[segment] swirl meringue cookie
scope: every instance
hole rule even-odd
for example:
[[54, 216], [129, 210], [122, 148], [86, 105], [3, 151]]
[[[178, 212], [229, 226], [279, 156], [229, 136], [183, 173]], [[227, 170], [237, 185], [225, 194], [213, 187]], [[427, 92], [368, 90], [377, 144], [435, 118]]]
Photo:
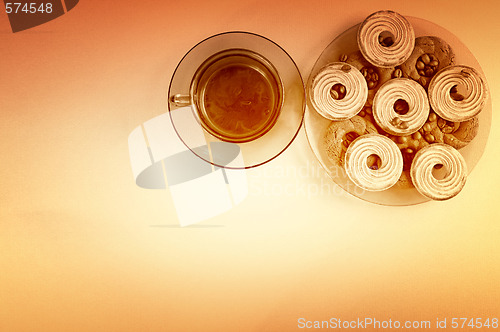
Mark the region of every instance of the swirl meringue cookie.
[[379, 134], [368, 134], [359, 137], [350, 144], [346, 152], [345, 159], [345, 169], [348, 176], [351, 181], [361, 188], [370, 191], [380, 191], [388, 189], [396, 183], [402, 174], [403, 168], [403, 158], [401, 152], [396, 144], [390, 139]]
[[358, 69], [349, 64], [341, 62], [336, 62], [328, 65], [319, 71], [319, 73], [314, 77], [311, 88], [310, 99], [312, 104], [318, 113], [327, 119], [339, 121], [351, 118], [361, 111], [366, 102], [368, 95], [368, 88], [365, 79]]
[[[426, 121], [429, 115], [430, 109], [427, 95], [425, 89], [419, 84], [411, 79], [403, 78], [397, 78], [389, 81], [382, 85], [375, 95], [372, 107], [374, 119], [381, 128], [387, 132], [394, 135], [403, 136], [411, 134], [419, 130]], [[399, 107], [400, 105], [404, 105], [400, 111]]]
[[[449, 199], [455, 196], [461, 191], [465, 184], [467, 176], [467, 168], [465, 160], [457, 150], [450, 146], [443, 143], [437, 143], [428, 146], [418, 151], [412, 163], [410, 173], [412, 181], [417, 190], [423, 195], [434, 200], [444, 200]], [[440, 178], [434, 175], [433, 170], [438, 168], [439, 165], [440, 172], [445, 174]]]
[[471, 119], [481, 112], [486, 102], [488, 93], [485, 81], [480, 73], [472, 67], [461, 65], [447, 67], [438, 72], [430, 82], [428, 92], [430, 104], [437, 114], [446, 120], [456, 122], [462, 122]]
[[360, 25], [357, 35], [358, 46], [364, 57], [371, 63], [376, 66], [385, 68], [397, 66], [405, 62], [412, 54], [415, 43], [415, 35], [412, 25], [401, 15], [392, 11], [378, 11], [367, 17]]

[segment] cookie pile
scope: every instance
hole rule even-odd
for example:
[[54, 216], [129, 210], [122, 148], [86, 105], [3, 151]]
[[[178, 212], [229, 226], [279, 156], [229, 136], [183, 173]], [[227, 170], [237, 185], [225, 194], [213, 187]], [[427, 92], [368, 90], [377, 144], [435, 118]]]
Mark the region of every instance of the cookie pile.
[[[406, 188], [415, 188], [424, 196], [438, 200], [450, 199], [462, 189], [467, 173], [465, 162], [457, 150], [463, 148], [472, 141], [478, 132], [479, 124], [478, 115], [485, 105], [488, 93], [485, 81], [481, 74], [473, 68], [456, 63], [454, 51], [446, 41], [436, 36], [425, 36], [415, 37], [412, 26], [403, 16], [391, 11], [380, 11], [369, 16], [360, 24], [357, 35], [357, 50], [348, 54], [342, 54], [334, 63], [335, 68], [354, 68], [360, 75], [349, 72], [350, 77], [364, 77], [364, 82], [360, 88], [352, 84], [347, 87], [341, 82], [347, 82], [332, 73], [332, 64], [325, 67], [312, 81], [313, 105], [317, 112], [332, 121], [324, 133], [324, 148], [328, 157], [336, 164], [350, 170], [350, 177], [355, 184], [357, 174], [366, 174], [366, 168], [375, 173], [386, 164], [398, 164], [396, 159], [383, 160], [371, 165], [364, 160], [346, 160], [346, 154], [352, 142], [361, 136], [377, 134], [388, 137], [400, 152], [403, 161], [399, 178], [393, 187]], [[322, 98], [328, 95], [335, 102], [321, 101], [315, 103], [315, 86], [320, 86], [320, 77], [322, 86]], [[445, 175], [439, 179], [434, 178], [432, 170], [441, 167], [446, 169]], [[334, 106], [327, 110], [321, 104], [341, 104], [347, 115]], [[445, 153], [445, 159], [425, 158], [430, 154]], [[374, 184], [362, 186], [367, 190], [381, 187]], [[361, 165], [358, 173], [348, 163]], [[352, 107], [345, 107], [348, 100], [356, 100]], [[379, 139], [373, 139], [371, 144], [376, 145]], [[366, 159], [366, 153], [356, 153]], [[325, 93], [330, 88], [330, 94]]]

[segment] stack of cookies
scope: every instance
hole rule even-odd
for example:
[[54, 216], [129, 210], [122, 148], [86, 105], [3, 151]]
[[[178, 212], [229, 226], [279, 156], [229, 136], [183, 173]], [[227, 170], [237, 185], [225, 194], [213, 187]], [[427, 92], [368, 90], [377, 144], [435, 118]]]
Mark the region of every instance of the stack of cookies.
[[[388, 181], [383, 176], [388, 168], [401, 167], [398, 177], [390, 186], [402, 188], [415, 188], [423, 195], [434, 200], [444, 200], [455, 196], [462, 188], [467, 175], [465, 161], [458, 151], [472, 141], [478, 132], [479, 124], [478, 115], [485, 105], [488, 93], [485, 80], [479, 72], [473, 68], [456, 63], [454, 52], [444, 39], [434, 36], [424, 36], [416, 37], [411, 24], [400, 14], [390, 11], [380, 11], [369, 16], [360, 24], [357, 34], [357, 50], [340, 56], [336, 61], [326, 66], [313, 78], [311, 99], [314, 109], [324, 117], [332, 121], [323, 134], [323, 146], [329, 159], [334, 163], [344, 168], [352, 182], [359, 185], [361, 178], [364, 182], [363, 190], [386, 190]], [[372, 158], [379, 158], [376, 163], [366, 162], [366, 153], [349, 149], [372, 149], [382, 142], [387, 150], [387, 141], [379, 139], [376, 135], [385, 136], [398, 151], [397, 155], [390, 153], [380, 156], [373, 154]], [[445, 170], [440, 178], [434, 177], [433, 170], [440, 168]], [[365, 135], [363, 144], [351, 144]], [[372, 180], [373, 185], [366, 185], [366, 179]], [[364, 160], [356, 160], [351, 156], [359, 156]], [[385, 185], [376, 185], [383, 179]], [[371, 145], [366, 143], [366, 139], [371, 140]], [[399, 163], [400, 156], [403, 162]], [[370, 172], [373, 176], [367, 177]]]

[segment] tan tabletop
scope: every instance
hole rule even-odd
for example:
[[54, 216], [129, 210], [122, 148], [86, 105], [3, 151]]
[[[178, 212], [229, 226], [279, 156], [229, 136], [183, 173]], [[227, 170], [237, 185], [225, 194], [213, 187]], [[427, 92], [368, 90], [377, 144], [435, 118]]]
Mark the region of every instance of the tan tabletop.
[[[0, 331], [299, 331], [301, 322], [362, 319], [369, 317], [382, 321], [431, 321], [433, 328], [439, 318], [451, 326], [453, 318], [500, 318], [500, 171], [498, 102], [500, 94], [498, 1], [262, 1], [116, 1], [82, 1], [68, 13], [42, 26], [12, 34], [6, 15], [0, 12], [0, 158]], [[194, 44], [213, 34], [236, 29], [265, 35], [283, 47], [295, 60], [305, 80], [319, 55], [332, 39], [376, 10], [389, 9], [436, 23], [456, 35], [476, 57], [486, 75], [491, 92], [493, 119], [487, 148], [459, 196], [444, 202], [431, 202], [409, 207], [385, 207], [371, 204], [346, 194], [327, 177], [310, 151], [303, 128], [290, 148], [281, 157], [262, 167], [247, 171], [249, 195], [241, 204], [223, 214], [187, 228], [179, 228], [169, 190], [145, 190], [135, 185], [130, 167], [127, 137], [136, 126], [167, 111], [167, 88], [177, 63]]]

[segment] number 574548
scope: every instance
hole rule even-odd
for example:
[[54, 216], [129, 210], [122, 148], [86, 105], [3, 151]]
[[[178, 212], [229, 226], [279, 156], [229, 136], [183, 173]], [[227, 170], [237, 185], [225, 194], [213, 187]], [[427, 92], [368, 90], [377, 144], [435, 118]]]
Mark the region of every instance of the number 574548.
[[22, 13], [30, 14], [41, 13], [52, 13], [53, 8], [52, 7], [52, 3], [42, 3], [38, 5], [37, 3], [26, 3], [16, 2], [12, 3], [8, 2], [5, 3], [6, 9], [7, 14], [15, 13], [13, 14]]

